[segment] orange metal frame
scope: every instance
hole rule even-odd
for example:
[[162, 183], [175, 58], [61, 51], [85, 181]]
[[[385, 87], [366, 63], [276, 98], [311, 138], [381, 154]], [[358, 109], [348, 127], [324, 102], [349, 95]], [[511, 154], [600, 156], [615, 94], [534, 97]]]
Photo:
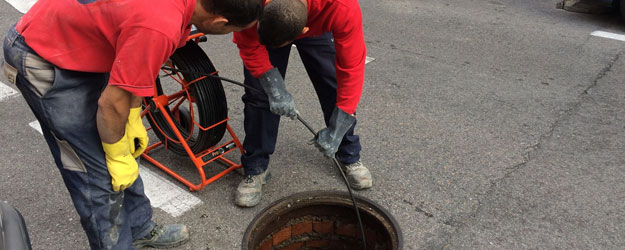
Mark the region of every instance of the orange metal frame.
[[[150, 109], [159, 109], [177, 138], [171, 138], [164, 133], [159, 126], [147, 128], [147, 130], [158, 129], [166, 137], [165, 144], [161, 141], [148, 146], [142, 156], [146, 160], [184, 184], [192, 191], [198, 191], [232, 171], [242, 166], [233, 162], [224, 157], [226, 154], [238, 149], [242, 155], [245, 152], [238, 138], [228, 123], [229, 117], [223, 120], [206, 128], [197, 123], [194, 118], [193, 105], [190, 105], [191, 122], [189, 134], [189, 138], [184, 138], [166, 108], [171, 103], [179, 101], [173, 108], [172, 113], [176, 114], [179, 107], [185, 100], [193, 101], [188, 89], [190, 85], [205, 78], [205, 76], [187, 82], [179, 73], [165, 72], [169, 75], [182, 86], [182, 90], [170, 95], [158, 95], [155, 88], [155, 93], [151, 103], [156, 107], [147, 107], [142, 113], [142, 117], [146, 115], [152, 115], [147, 111]], [[201, 180], [199, 183], [194, 183], [178, 174], [148, 154], [153, 150], [164, 145], [166, 149], [168, 141], [179, 144], [183, 147], [197, 170]], [[225, 123], [228, 132], [232, 138], [231, 140], [218, 146], [214, 146], [196, 154], [192, 151], [187, 142], [192, 135], [193, 128], [196, 126], [204, 131], [211, 129]], [[214, 161], [218, 161], [226, 165], [226, 169], [208, 178], [205, 173], [204, 166]], [[189, 36], [188, 40], [200, 41], [200, 37], [204, 35], [200, 33]], [[172, 69], [174, 65], [169, 65]]]

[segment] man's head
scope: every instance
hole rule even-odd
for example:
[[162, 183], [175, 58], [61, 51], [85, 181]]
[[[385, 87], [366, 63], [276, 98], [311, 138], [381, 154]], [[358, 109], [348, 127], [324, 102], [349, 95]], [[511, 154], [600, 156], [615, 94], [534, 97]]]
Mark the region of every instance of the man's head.
[[263, 0], [197, 0], [195, 10], [190, 22], [197, 27], [200, 32], [207, 34], [225, 34], [242, 30], [253, 26], [260, 17], [263, 11]]
[[307, 31], [306, 25], [308, 14], [307, 6], [300, 0], [273, 0], [265, 6], [263, 15], [258, 24], [259, 42], [269, 48], [283, 47], [293, 41], [301, 34]]

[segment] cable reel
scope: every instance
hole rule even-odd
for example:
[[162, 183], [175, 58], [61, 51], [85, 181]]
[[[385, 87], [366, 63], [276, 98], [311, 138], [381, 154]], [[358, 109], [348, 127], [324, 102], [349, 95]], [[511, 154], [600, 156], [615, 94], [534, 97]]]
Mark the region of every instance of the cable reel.
[[[216, 124], [228, 118], [227, 102], [221, 79], [202, 77], [186, 73], [174, 72], [163, 69], [164, 74], [159, 75], [155, 82], [157, 96], [165, 94], [169, 100], [166, 109], [169, 116], [173, 118], [175, 124], [193, 153], [199, 153], [217, 144], [224, 136], [226, 129], [226, 123]], [[177, 70], [197, 72], [206, 72], [217, 75], [217, 71], [208, 57], [195, 41], [189, 40], [185, 46], [176, 50], [164, 66]], [[149, 109], [147, 115], [149, 123], [153, 131], [166, 148], [179, 155], [187, 155], [187, 153], [160, 109]]]

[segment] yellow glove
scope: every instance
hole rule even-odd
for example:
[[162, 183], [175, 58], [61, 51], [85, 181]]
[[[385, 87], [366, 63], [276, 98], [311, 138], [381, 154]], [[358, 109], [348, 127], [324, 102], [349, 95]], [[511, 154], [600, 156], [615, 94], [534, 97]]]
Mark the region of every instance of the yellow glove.
[[111, 144], [102, 142], [103, 149], [105, 154], [106, 162], [108, 170], [112, 178], [112, 186], [114, 192], [122, 191], [132, 185], [137, 178], [139, 173], [138, 165], [136, 160], [131, 154], [129, 146], [128, 138], [125, 134], [118, 142]]
[[134, 158], [138, 158], [145, 150], [148, 144], [149, 139], [148, 138], [147, 132], [144, 126], [140, 115], [141, 111], [141, 106], [136, 108], [131, 108], [128, 119], [125, 129], [129, 144], [131, 153]]

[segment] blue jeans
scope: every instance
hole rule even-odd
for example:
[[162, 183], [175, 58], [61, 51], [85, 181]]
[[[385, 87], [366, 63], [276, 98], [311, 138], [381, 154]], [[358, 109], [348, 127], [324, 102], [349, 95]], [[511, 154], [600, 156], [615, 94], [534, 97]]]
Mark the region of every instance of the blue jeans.
[[96, 123], [97, 102], [101, 93], [107, 84], [109, 74], [81, 72], [61, 69], [40, 58], [26, 43], [13, 26], [9, 31], [4, 42], [4, 57], [6, 63], [18, 71], [14, 82], [39, 122], [44, 136], [72, 200], [88, 239], [91, 249], [133, 249], [132, 244], [133, 240], [146, 236], [154, 227], [150, 202], [145, 195], [142, 181], [140, 176], [134, 184], [123, 192], [113, 192], [111, 182], [111, 177], [108, 171]]
[[[246, 134], [243, 144], [246, 153], [240, 158], [246, 175], [256, 175], [264, 172], [267, 168], [269, 161], [269, 156], [274, 152], [278, 131], [280, 116], [273, 114], [269, 109], [269, 104], [266, 94], [246, 89], [242, 99], [244, 103], [244, 129]], [[336, 52], [331, 33], [326, 33], [317, 37], [299, 39], [293, 42], [297, 48], [308, 75], [313, 85], [319, 100], [326, 124], [326, 126], [336, 105], [337, 88], [335, 63], [334, 58]], [[354, 134], [355, 124], [348, 130], [339, 147], [336, 156], [341, 163], [350, 164], [357, 162], [360, 158], [361, 145], [358, 136]], [[268, 50], [271, 63], [278, 68], [279, 72], [285, 77], [291, 46], [289, 45], [281, 48]], [[252, 76], [250, 72], [244, 68], [245, 84], [259, 90], [263, 90], [258, 79]]]

